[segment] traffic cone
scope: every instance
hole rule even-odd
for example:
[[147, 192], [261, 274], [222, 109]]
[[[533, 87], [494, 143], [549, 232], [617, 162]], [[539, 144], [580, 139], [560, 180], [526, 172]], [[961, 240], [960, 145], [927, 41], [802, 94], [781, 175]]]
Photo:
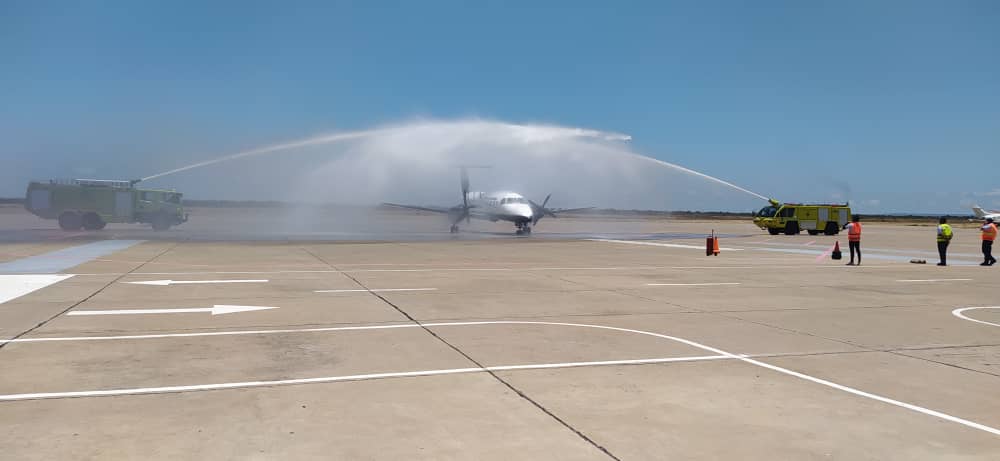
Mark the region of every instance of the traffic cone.
[[718, 236], [713, 239], [713, 254], [714, 256], [718, 256], [720, 252], [720, 247], [719, 240]]
[[835, 241], [835, 246], [832, 252], [831, 256], [833, 260], [838, 260], [842, 259], [842, 253], [839, 246], [839, 241]]

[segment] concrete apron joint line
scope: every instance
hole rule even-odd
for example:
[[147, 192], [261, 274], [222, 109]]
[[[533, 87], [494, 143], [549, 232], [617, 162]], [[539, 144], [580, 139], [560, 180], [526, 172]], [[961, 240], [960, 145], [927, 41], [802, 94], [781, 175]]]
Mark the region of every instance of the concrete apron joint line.
[[[572, 432], [596, 449], [612, 459], [620, 461], [620, 459], [590, 437], [564, 420], [501, 377], [468, 354], [446, 340], [411, 315], [403, 309], [376, 292], [371, 290], [350, 273], [340, 272], [344, 275], [404, 316], [411, 322], [451, 349], [482, 370], [504, 386]], [[304, 247], [300, 247], [307, 253], [332, 269], [340, 271], [340, 269]]]

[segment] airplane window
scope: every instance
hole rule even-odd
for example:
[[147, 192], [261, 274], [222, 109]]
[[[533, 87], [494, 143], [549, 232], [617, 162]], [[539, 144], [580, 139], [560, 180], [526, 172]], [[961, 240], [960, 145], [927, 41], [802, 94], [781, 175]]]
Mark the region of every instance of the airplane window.
[[508, 199], [505, 198], [501, 200], [500, 204], [502, 205], [507, 203]]

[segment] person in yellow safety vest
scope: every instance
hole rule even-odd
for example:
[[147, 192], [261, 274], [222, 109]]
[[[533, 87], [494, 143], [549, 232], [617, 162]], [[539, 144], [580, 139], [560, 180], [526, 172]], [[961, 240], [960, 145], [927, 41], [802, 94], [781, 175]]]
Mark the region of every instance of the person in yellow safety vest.
[[849, 244], [851, 259], [846, 265], [852, 266], [855, 265], [854, 258], [856, 252], [858, 261], [856, 265], [861, 265], [861, 250], [860, 246], [862, 227], [860, 222], [860, 218], [858, 215], [854, 215], [851, 222], [845, 225], [843, 229], [847, 229], [848, 233]]
[[951, 227], [944, 216], [939, 219], [939, 225], [937, 228], [937, 245], [940, 261], [937, 265], [940, 266], [946, 266], [946, 255], [948, 246], [953, 236], [953, 231]]
[[993, 218], [987, 218], [985, 224], [981, 227], [982, 235], [982, 250], [985, 259], [981, 266], [991, 266], [996, 263], [997, 260], [992, 256], [992, 246], [997, 237], [998, 231], [998, 227], [994, 222]]

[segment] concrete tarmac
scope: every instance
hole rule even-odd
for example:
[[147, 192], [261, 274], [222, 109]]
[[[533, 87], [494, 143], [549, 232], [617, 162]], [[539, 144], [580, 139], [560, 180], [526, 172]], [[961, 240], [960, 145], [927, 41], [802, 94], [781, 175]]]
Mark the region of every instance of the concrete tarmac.
[[[342, 242], [274, 238], [235, 242], [124, 229], [73, 238], [10, 225], [0, 246], [0, 262], [14, 262], [106, 238], [139, 239], [144, 241], [60, 272], [72, 275], [1, 303], [0, 445], [9, 459], [937, 459], [995, 460], [1000, 452], [1000, 313], [996, 308], [1000, 268], [978, 267], [978, 238], [973, 229], [958, 229], [952, 267], [935, 267], [933, 227], [866, 224], [863, 266], [848, 267], [825, 254], [837, 240], [846, 245], [846, 236], [769, 236], [745, 222], [629, 221], [577, 218], [541, 221], [533, 237], [513, 238], [504, 226], [487, 224], [475, 230], [495, 237]], [[703, 235], [713, 229], [725, 235], [720, 256], [705, 257]], [[25, 286], [27, 274], [2, 274], [0, 291]], [[212, 315], [213, 306], [264, 306], [272, 309]], [[437, 235], [436, 221], [413, 215], [413, 227]]]

